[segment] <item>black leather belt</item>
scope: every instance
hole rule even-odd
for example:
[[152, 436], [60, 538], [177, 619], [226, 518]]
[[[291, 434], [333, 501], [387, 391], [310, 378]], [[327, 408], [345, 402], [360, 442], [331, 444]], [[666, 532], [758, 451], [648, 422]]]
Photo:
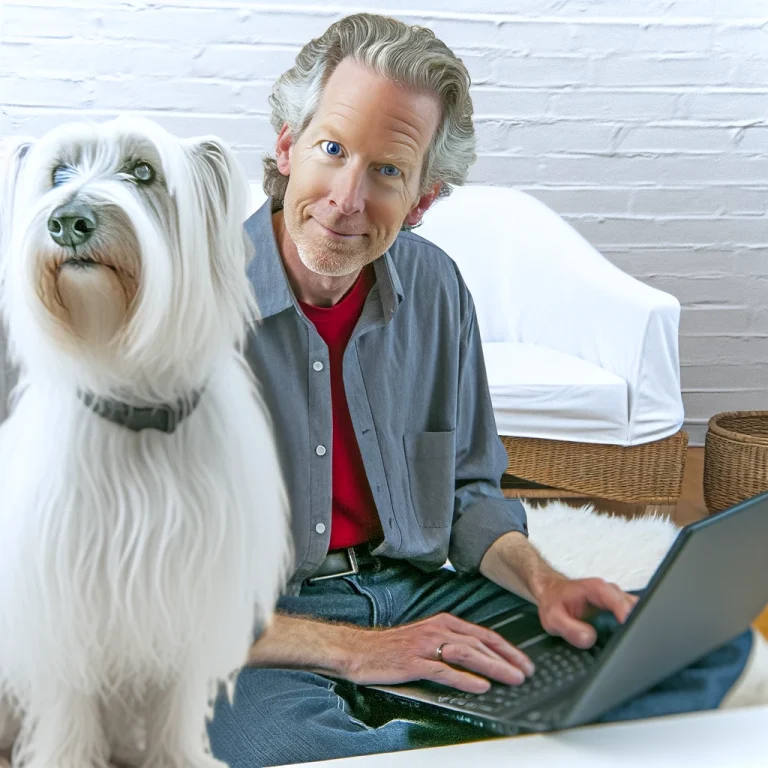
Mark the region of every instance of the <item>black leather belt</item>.
[[305, 580], [309, 584], [359, 573], [362, 568], [377, 567], [382, 559], [370, 554], [370, 545], [365, 544], [354, 547], [330, 551], [313, 576]]

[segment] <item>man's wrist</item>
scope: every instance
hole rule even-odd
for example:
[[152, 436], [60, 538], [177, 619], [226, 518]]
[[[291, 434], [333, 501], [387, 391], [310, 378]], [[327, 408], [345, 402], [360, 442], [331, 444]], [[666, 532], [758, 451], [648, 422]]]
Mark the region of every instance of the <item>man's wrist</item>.
[[546, 565], [546, 569], [535, 574], [529, 582], [529, 588], [536, 604], [540, 604], [542, 596], [554, 586], [568, 580], [567, 577]]
[[366, 642], [362, 635], [372, 631], [346, 625], [338, 625], [333, 627], [339, 631], [333, 633], [333, 653], [331, 662], [333, 667], [332, 675], [345, 679], [350, 679], [354, 674], [360, 663], [360, 657], [359, 648]]
[[511, 531], [495, 541], [486, 553], [481, 563], [480, 572], [496, 583], [537, 604], [550, 588], [569, 579], [552, 568], [523, 534], [516, 531]]

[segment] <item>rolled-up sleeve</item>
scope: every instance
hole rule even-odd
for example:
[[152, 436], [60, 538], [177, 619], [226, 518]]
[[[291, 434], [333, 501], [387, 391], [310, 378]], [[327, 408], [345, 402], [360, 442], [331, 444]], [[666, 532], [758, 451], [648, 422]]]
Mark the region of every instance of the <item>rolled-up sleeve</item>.
[[477, 571], [484, 555], [493, 542], [508, 532], [517, 531], [527, 535], [526, 511], [519, 500], [503, 497], [500, 486], [500, 479], [507, 465], [507, 455], [497, 432], [489, 391], [480, 335], [473, 302], [468, 290], [459, 277], [462, 287], [463, 319], [461, 332], [456, 434], [456, 462], [454, 514], [449, 547], [449, 559], [458, 573], [472, 573]]

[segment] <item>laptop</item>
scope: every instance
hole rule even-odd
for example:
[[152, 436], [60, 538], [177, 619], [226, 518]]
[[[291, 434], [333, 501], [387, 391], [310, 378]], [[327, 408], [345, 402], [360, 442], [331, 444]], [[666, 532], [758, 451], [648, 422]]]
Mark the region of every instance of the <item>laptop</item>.
[[496, 683], [484, 694], [472, 694], [427, 681], [406, 684], [360, 686], [358, 690], [370, 705], [396, 705], [400, 713], [404, 708], [465, 723], [502, 735], [556, 730], [590, 723], [615, 706], [644, 691], [741, 634], [768, 603], [768, 573], [765, 566], [768, 549], [768, 492], [683, 528], [623, 626], [609, 612], [598, 612], [589, 620], [597, 630], [597, 643], [589, 650], [578, 649], [542, 630], [535, 607], [507, 611], [482, 622], [529, 655], [537, 671], [519, 687]]

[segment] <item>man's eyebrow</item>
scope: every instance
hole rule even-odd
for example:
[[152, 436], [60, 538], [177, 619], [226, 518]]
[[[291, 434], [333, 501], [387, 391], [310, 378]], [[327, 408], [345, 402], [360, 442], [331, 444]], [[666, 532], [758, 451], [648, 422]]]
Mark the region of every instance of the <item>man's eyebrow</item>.
[[416, 158], [409, 154], [399, 153], [390, 154], [386, 153], [381, 156], [381, 162], [387, 164], [402, 165], [409, 166], [413, 164]]

